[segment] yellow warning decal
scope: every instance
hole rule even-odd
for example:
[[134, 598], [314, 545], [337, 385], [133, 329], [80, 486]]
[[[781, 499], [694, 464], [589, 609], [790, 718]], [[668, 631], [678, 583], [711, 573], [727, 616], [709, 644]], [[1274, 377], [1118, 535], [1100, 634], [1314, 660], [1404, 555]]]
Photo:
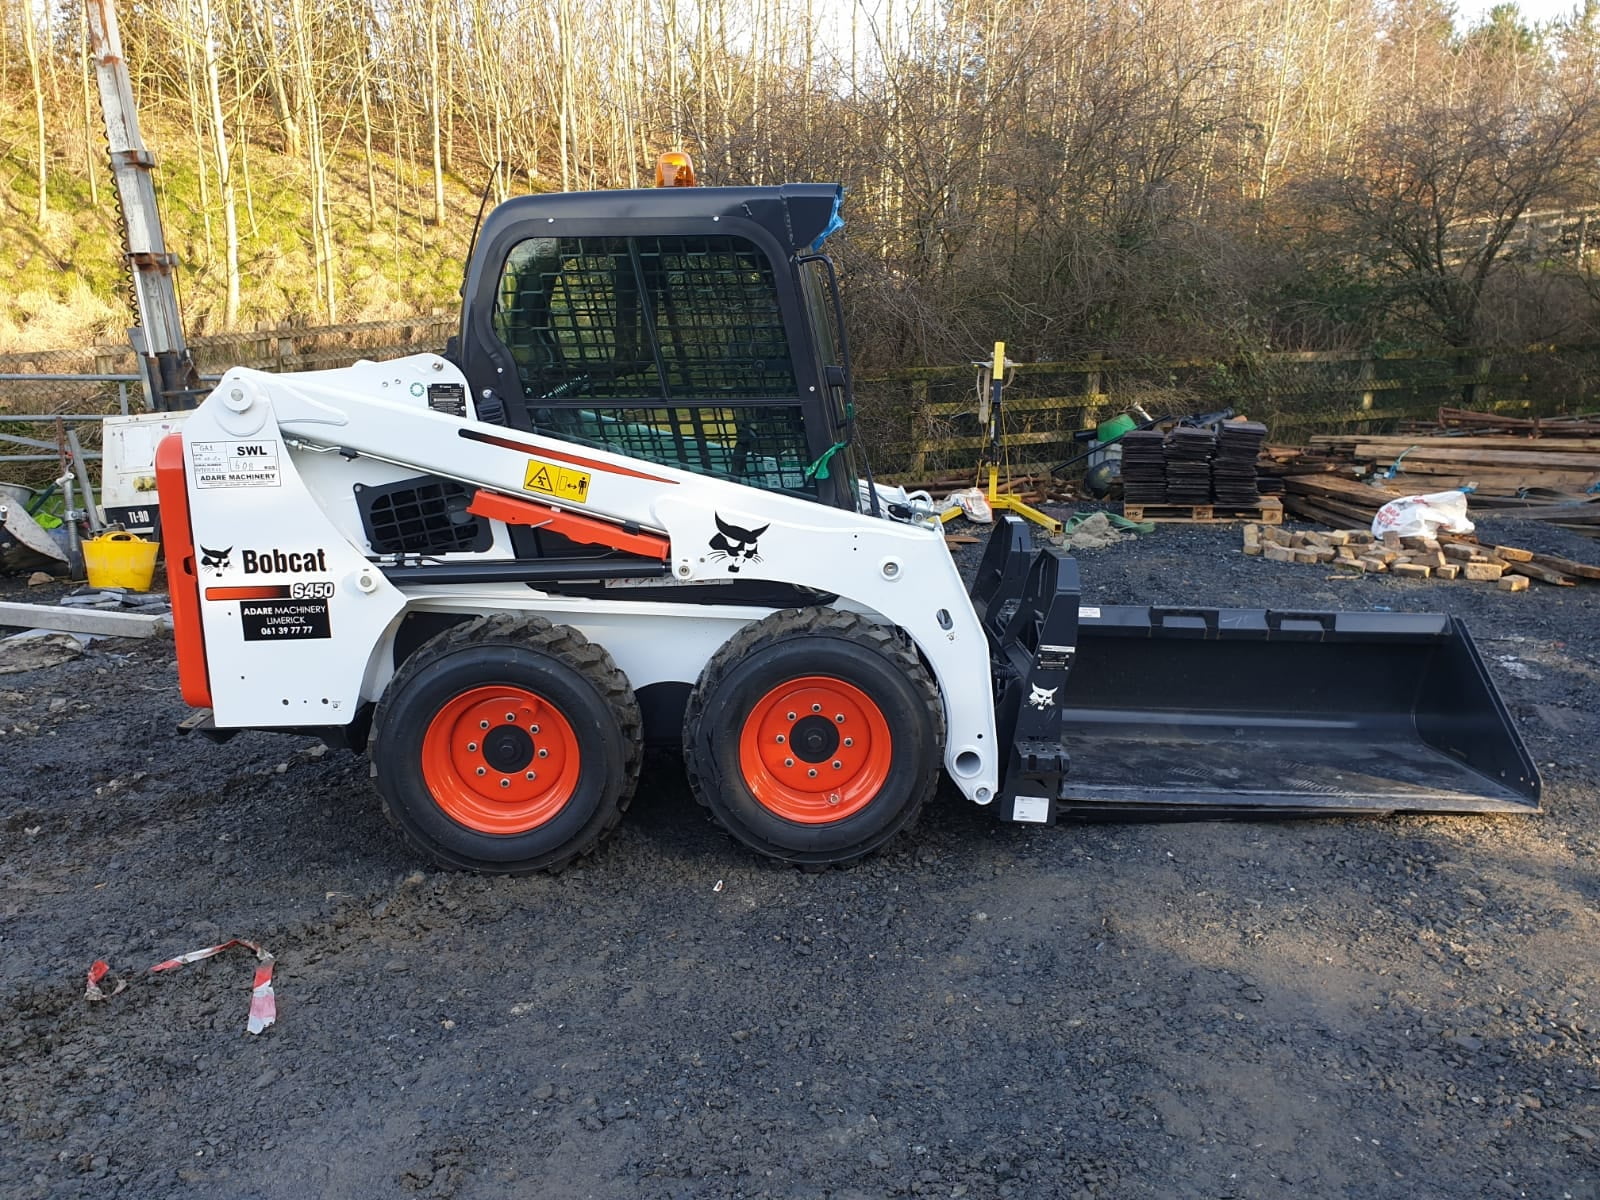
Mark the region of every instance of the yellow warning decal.
[[580, 503], [586, 501], [591, 481], [591, 473], [539, 460], [534, 458], [528, 462], [523, 486], [526, 490]]

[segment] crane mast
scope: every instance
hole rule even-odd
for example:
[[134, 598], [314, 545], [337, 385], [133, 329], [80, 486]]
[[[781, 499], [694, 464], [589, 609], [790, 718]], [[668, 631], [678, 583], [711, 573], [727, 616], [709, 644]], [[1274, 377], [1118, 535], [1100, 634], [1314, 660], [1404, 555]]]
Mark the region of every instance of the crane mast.
[[111, 164], [120, 204], [126, 251], [139, 324], [128, 331], [130, 342], [140, 362], [147, 405], [156, 412], [192, 409], [201, 397], [200, 380], [185, 341], [175, 282], [178, 259], [166, 247], [152, 176], [155, 160], [143, 141], [112, 0], [88, 0], [88, 15], [91, 44]]

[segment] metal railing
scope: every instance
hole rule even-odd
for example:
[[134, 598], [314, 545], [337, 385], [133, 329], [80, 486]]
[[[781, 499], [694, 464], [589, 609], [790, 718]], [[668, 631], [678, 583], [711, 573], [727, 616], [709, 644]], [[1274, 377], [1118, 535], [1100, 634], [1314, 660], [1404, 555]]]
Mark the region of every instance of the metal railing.
[[[0, 445], [22, 447], [27, 450], [49, 453], [0, 453], [0, 463], [59, 462], [63, 454], [59, 441], [47, 441], [6, 430], [3, 426], [14, 425], [101, 423], [108, 416], [130, 414], [129, 385], [140, 386], [140, 376], [128, 374], [0, 373], [0, 384], [16, 383], [35, 384], [63, 383], [82, 384], [116, 384], [118, 400], [117, 412], [0, 413]], [[99, 450], [82, 450], [81, 458], [91, 461], [101, 459]]]

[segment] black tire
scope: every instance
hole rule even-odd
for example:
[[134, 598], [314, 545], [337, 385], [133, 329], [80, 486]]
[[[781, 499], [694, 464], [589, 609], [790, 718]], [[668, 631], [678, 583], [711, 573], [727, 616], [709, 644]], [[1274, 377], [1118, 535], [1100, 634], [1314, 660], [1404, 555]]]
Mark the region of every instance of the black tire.
[[[845, 864], [875, 851], [912, 824], [937, 783], [945, 729], [937, 686], [902, 632], [857, 614], [826, 608], [782, 610], [744, 628], [712, 656], [690, 696], [685, 714], [684, 745], [687, 776], [697, 797], [735, 838], [759, 852], [800, 866]], [[856, 727], [870, 730], [872, 747], [857, 763], [846, 762], [842, 734], [829, 743], [830, 725], [849, 730], [844, 711], [828, 713], [830, 692], [840, 696]], [[772, 742], [794, 746], [793, 757], [767, 759]], [[829, 792], [828, 771], [843, 769], [842, 792]], [[794, 696], [818, 697], [819, 718], [805, 702], [793, 708]], [[827, 804], [839, 805], [846, 815], [832, 819]], [[818, 680], [818, 688], [804, 691], [806, 680]]]
[[[411, 845], [442, 866], [506, 875], [559, 869], [594, 848], [619, 823], [636, 787], [642, 755], [641, 716], [630, 684], [606, 651], [575, 630], [537, 617], [497, 614], [457, 625], [424, 643], [403, 663], [376, 708], [368, 751], [387, 818]], [[520, 720], [521, 708], [500, 716], [500, 697], [527, 698], [528, 719]], [[488, 730], [480, 742], [462, 740], [480, 725]], [[539, 783], [539, 768], [557, 764]]]

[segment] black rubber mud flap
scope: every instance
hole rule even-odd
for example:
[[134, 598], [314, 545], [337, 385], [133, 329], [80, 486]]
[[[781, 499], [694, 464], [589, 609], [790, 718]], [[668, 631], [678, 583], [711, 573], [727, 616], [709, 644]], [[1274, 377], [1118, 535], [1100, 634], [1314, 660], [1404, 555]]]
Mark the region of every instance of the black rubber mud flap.
[[1464, 625], [1448, 615], [1080, 605], [1073, 561], [1052, 547], [1035, 553], [1025, 524], [1009, 515], [991, 537], [972, 595], [992, 646], [1000, 735], [1012, 751], [996, 808], [1005, 820], [1042, 820], [1039, 795], [1053, 780], [1055, 812], [1184, 816], [1315, 813], [1532, 812], [1539, 809], [1539, 776]]

